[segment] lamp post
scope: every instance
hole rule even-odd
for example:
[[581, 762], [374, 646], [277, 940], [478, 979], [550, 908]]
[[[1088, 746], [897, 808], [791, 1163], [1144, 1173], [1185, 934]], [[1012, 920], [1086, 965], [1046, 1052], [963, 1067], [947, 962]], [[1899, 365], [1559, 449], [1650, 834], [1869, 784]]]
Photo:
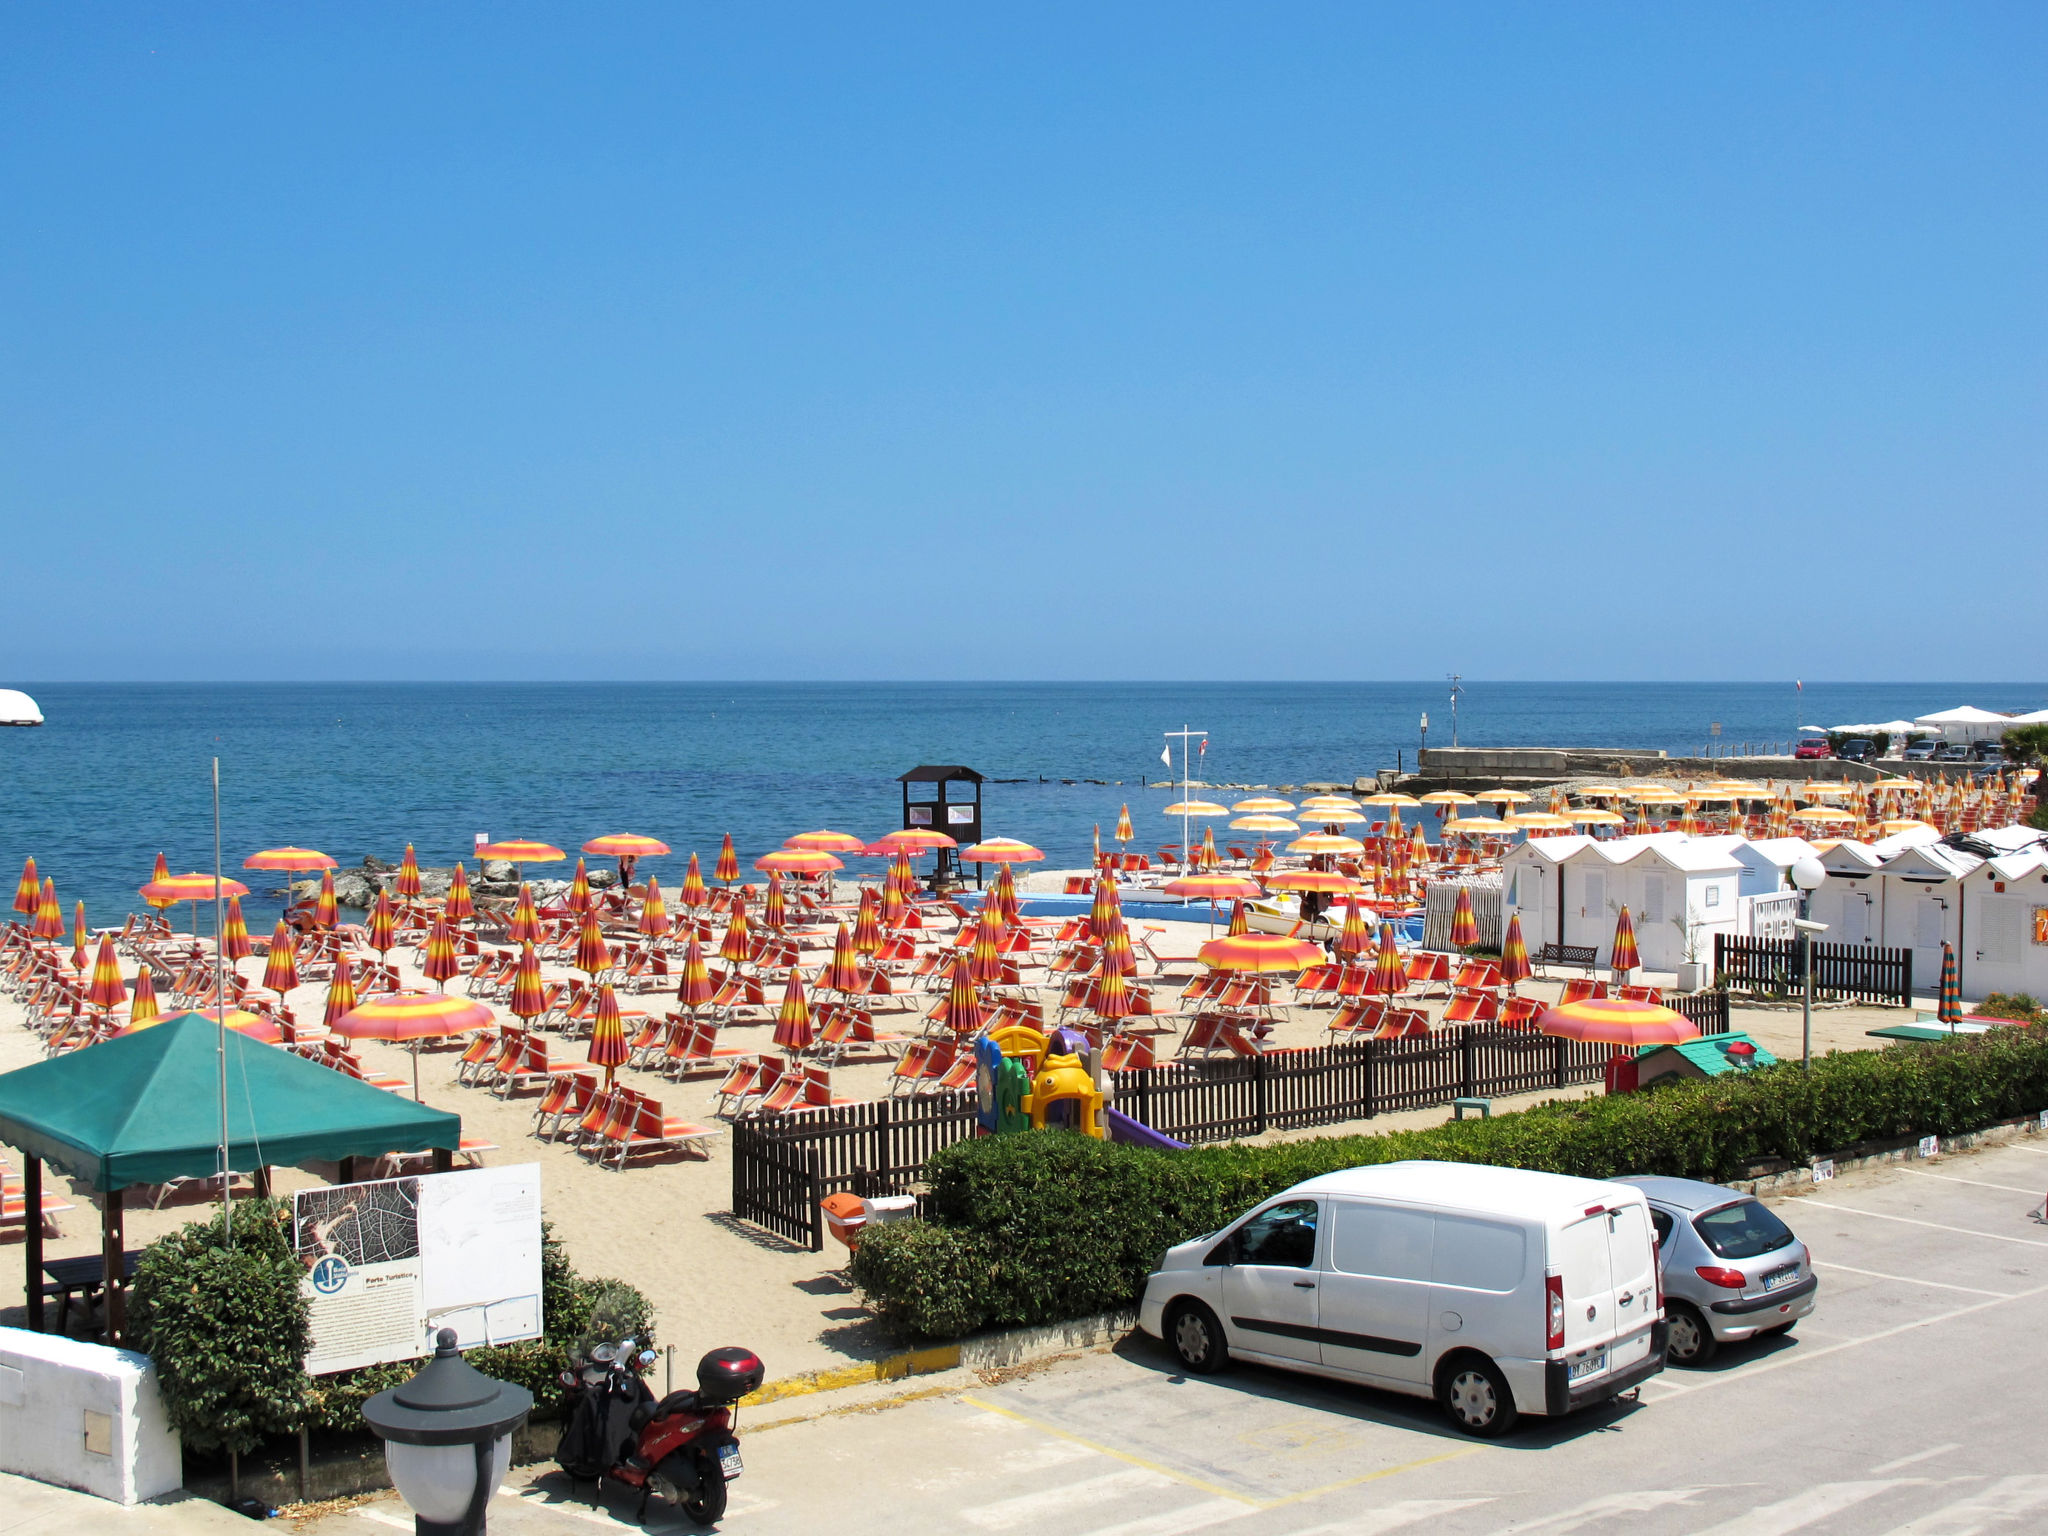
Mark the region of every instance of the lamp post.
[[436, 1353], [410, 1381], [371, 1397], [361, 1409], [365, 1421], [385, 1443], [386, 1466], [395, 1487], [415, 1513], [415, 1536], [485, 1536], [487, 1503], [509, 1469], [511, 1432], [526, 1420], [534, 1401], [529, 1390], [482, 1375], [461, 1358], [452, 1328], [438, 1331]]
[[1813, 988], [1811, 951], [1813, 933], [1826, 931], [1827, 925], [1809, 921], [1811, 894], [1824, 883], [1828, 872], [1818, 859], [1809, 855], [1796, 861], [1790, 871], [1792, 882], [1800, 892], [1800, 914], [1794, 925], [1799, 932], [1802, 979], [1802, 1070], [1810, 1069], [1811, 1045], [1811, 1019]]
[[1420, 717], [1420, 744], [1418, 756], [1418, 769], [1421, 769], [1421, 753], [1426, 752], [1427, 734], [1429, 727], [1429, 715], [1425, 710]]

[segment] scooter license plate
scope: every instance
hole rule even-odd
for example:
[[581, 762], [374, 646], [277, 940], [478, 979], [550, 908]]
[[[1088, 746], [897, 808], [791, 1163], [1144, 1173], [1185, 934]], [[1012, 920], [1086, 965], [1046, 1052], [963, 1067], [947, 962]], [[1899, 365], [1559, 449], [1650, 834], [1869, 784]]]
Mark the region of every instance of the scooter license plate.
[[743, 1469], [740, 1451], [737, 1446], [723, 1448], [719, 1454], [720, 1468], [725, 1479], [730, 1481], [741, 1475]]

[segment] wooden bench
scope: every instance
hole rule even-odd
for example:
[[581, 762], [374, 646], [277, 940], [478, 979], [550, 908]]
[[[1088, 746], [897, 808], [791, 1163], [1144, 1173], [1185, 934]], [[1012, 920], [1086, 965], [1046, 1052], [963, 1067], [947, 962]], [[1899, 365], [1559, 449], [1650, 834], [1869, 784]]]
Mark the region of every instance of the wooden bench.
[[1550, 942], [1542, 945], [1533, 959], [1535, 967], [1540, 969], [1545, 966], [1569, 966], [1579, 968], [1590, 974], [1596, 965], [1597, 957], [1597, 947], [1568, 945]]

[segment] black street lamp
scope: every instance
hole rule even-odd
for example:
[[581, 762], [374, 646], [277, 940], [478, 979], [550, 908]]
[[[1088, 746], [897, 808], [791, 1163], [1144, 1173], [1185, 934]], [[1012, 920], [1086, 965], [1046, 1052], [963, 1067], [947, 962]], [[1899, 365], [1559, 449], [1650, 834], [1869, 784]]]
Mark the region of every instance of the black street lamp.
[[395, 1487], [415, 1513], [416, 1536], [485, 1536], [487, 1503], [509, 1469], [511, 1433], [526, 1420], [534, 1401], [529, 1390], [485, 1376], [461, 1359], [453, 1329], [441, 1329], [433, 1358], [408, 1382], [372, 1396], [362, 1407], [363, 1418], [385, 1443], [386, 1466]]

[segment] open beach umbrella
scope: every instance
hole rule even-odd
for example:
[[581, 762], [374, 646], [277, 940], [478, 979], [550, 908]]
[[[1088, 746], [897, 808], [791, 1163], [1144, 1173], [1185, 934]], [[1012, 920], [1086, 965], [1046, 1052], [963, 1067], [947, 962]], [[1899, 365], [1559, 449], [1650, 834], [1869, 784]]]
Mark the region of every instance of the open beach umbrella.
[[538, 942], [542, 937], [542, 929], [530, 885], [522, 880], [512, 917], [507, 930], [507, 938], [512, 943]]
[[449, 887], [443, 902], [442, 913], [451, 924], [458, 924], [474, 919], [475, 907], [464, 864], [459, 861], [453, 866]]
[[1405, 990], [1407, 982], [1405, 967], [1400, 956], [1392, 924], [1381, 923], [1373, 972], [1367, 984], [1367, 991], [1391, 996], [1397, 995]]
[[1045, 854], [1035, 847], [1015, 839], [995, 838], [972, 845], [960, 851], [960, 858], [964, 861], [1004, 864], [1043, 861]]
[[693, 935], [686, 943], [677, 994], [679, 1002], [694, 1016], [695, 1010], [711, 1002], [717, 990], [711, 981], [700, 941]]
[[459, 962], [456, 954], [453, 933], [445, 914], [437, 913], [429, 930], [422, 957], [422, 971], [425, 978], [445, 990], [445, 983], [459, 972]]
[[647, 880], [636, 930], [649, 939], [662, 939], [670, 933], [672, 926], [657, 879], [651, 875]]
[[1161, 893], [1187, 900], [1207, 900], [1213, 903], [1219, 900], [1256, 897], [1261, 894], [1260, 883], [1245, 876], [1226, 873], [1203, 873], [1182, 876], [1160, 887]]
[[1537, 1020], [1542, 1033], [1578, 1040], [1610, 1043], [1630, 1050], [1650, 1045], [1678, 1044], [1698, 1037], [1700, 1031], [1687, 1017], [1660, 1005], [1615, 998], [1592, 998], [1548, 1008]]
[[1297, 809], [1293, 802], [1276, 796], [1265, 795], [1249, 797], [1232, 803], [1229, 808], [1232, 813], [1238, 815], [1267, 814], [1285, 814]]
[[548, 1005], [538, 957], [534, 946], [530, 941], [522, 944], [519, 962], [514, 975], [509, 1011], [529, 1024], [531, 1020], [547, 1012]]
[[565, 900], [566, 908], [579, 919], [591, 909], [591, 894], [585, 860], [579, 856]]
[[388, 959], [388, 953], [396, 941], [396, 912], [388, 892], [380, 889], [374, 901], [368, 917], [366, 939], [369, 946]]
[[617, 858], [621, 888], [630, 886], [633, 868], [640, 858], [666, 856], [672, 852], [667, 843], [645, 835], [626, 833], [614, 833], [591, 839], [583, 845], [581, 851], [585, 854]]
[[344, 1038], [381, 1040], [408, 1045], [412, 1060], [415, 1100], [421, 1101], [418, 1072], [418, 1043], [487, 1028], [495, 1021], [491, 1010], [481, 1002], [440, 992], [401, 991], [379, 995], [363, 1001], [329, 1025], [332, 1032]]
[[1504, 941], [1499, 973], [1510, 992], [1517, 983], [1530, 977], [1533, 972], [1518, 913], [1510, 917]]
[[1937, 1012], [1938, 1022], [1950, 1025], [1958, 1024], [1963, 1017], [1960, 994], [1959, 975], [1955, 955], [1949, 942], [1943, 941]]
[[394, 894], [405, 900], [417, 900], [421, 894], [421, 878], [414, 844], [407, 843], [392, 888]]
[[817, 850], [784, 848], [770, 851], [755, 860], [752, 867], [763, 872], [801, 874], [827, 874], [845, 867], [843, 861], [833, 854]]
[[1460, 885], [1457, 892], [1457, 897], [1451, 924], [1451, 942], [1454, 947], [1462, 950], [1477, 945], [1481, 940], [1468, 886]]
[[1163, 809], [1162, 814], [1171, 817], [1195, 817], [1226, 816], [1230, 813], [1228, 807], [1205, 800], [1189, 800], [1171, 803]]
[[595, 912], [586, 912], [583, 918], [572, 966], [593, 977], [610, 968], [612, 961], [611, 951], [603, 936]]
[[715, 865], [714, 877], [720, 880], [723, 885], [729, 888], [739, 877], [739, 866], [731, 834], [727, 833], [723, 837], [722, 846]]
[[1451, 807], [1458, 807], [1475, 804], [1474, 798], [1462, 792], [1451, 790], [1441, 790], [1428, 793], [1419, 797], [1420, 804], [1438, 807], [1440, 815], [1448, 815]]
[[1251, 933], [1248, 908], [1245, 900], [1239, 899], [1233, 902], [1229, 921], [1226, 927], [1226, 937], [1236, 937]]
[[1518, 829], [1504, 820], [1486, 816], [1460, 816], [1446, 821], [1443, 825], [1443, 831], [1462, 836], [1488, 836], [1504, 838], [1513, 836]]
[[473, 851], [475, 856], [482, 860], [509, 862], [517, 866], [529, 863], [560, 861], [568, 857], [563, 850], [550, 844], [531, 840], [512, 839], [478, 844]]
[[151, 970], [145, 965], [139, 970], [130, 1007], [130, 1028], [153, 1022], [161, 1016]]
[[1312, 856], [1363, 853], [1364, 845], [1358, 840], [1347, 836], [1318, 833], [1312, 833], [1296, 839], [1287, 845], [1289, 852]]
[[129, 1002], [127, 989], [120, 971], [111, 933], [102, 935], [97, 955], [93, 963], [85, 1001], [105, 1014]]
[[807, 850], [838, 854], [863, 852], [867, 846], [864, 840], [855, 835], [826, 829], [796, 834], [784, 841], [783, 848]]
[[850, 995], [861, 991], [861, 979], [859, 963], [848, 924], [838, 923], [831, 957], [819, 981], [820, 988]]
[[300, 984], [296, 961], [296, 940], [286, 920], [281, 916], [273, 932], [262, 981], [263, 987], [276, 993], [281, 1003], [285, 995]]
[[1349, 796], [1333, 793], [1320, 793], [1306, 798], [1300, 803], [1299, 809], [1305, 814], [1328, 809], [1359, 809], [1362, 801]]
[[13, 910], [32, 919], [40, 903], [41, 887], [34, 858], [30, 856], [26, 859], [12, 905]]
[[680, 905], [693, 913], [707, 905], [710, 896], [702, 875], [698, 854], [693, 851], [690, 856], [679, 896]]
[[958, 1036], [980, 1034], [984, 1021], [969, 956], [962, 955], [955, 958], [947, 1001], [946, 1025]]
[[1258, 833], [1290, 833], [1300, 831], [1299, 825], [1285, 816], [1271, 813], [1255, 813], [1238, 817], [1227, 824], [1231, 830]]
[[1408, 809], [1420, 808], [1421, 802], [1413, 797], [1397, 792], [1387, 791], [1362, 797], [1358, 803], [1362, 806]]
[[323, 1022], [330, 1031], [340, 1019], [357, 1006], [358, 1000], [347, 954], [337, 955], [326, 999]]
[[1628, 908], [1625, 904], [1620, 910], [1615, 929], [1611, 949], [1610, 968], [1618, 976], [1624, 976], [1641, 966], [1633, 922]]
[[1213, 969], [1249, 973], [1273, 973], [1300, 970], [1323, 956], [1320, 946], [1310, 941], [1291, 939], [1280, 935], [1246, 931], [1239, 935], [1230, 935], [1206, 941], [1198, 952], [1198, 958]]
[[873, 846], [886, 848], [893, 852], [916, 854], [948, 848], [958, 848], [957, 839], [931, 828], [906, 828], [885, 834]]
[[316, 929], [331, 930], [338, 925], [339, 908], [334, 883], [334, 874], [332, 868], [322, 871], [320, 888], [315, 898], [311, 915], [311, 922]]
[[248, 895], [249, 888], [237, 881], [194, 872], [183, 875], [168, 876], [152, 880], [140, 888], [140, 894], [152, 901], [162, 899], [168, 904], [187, 901], [192, 904], [193, 937], [197, 936], [197, 909], [199, 901], [214, 901], [217, 887], [221, 897]]
[[[222, 957], [230, 972], [240, 960], [248, 958], [254, 952], [238, 896], [228, 898], [225, 907], [220, 945]], [[80, 914], [82, 919], [83, 911], [81, 903]]]
[[1566, 816], [1544, 812], [1528, 812], [1508, 815], [1503, 820], [1507, 828], [1531, 833], [1544, 832], [1569, 832], [1573, 825], [1572, 819]]
[[786, 892], [780, 873], [771, 873], [766, 889], [762, 914], [762, 925], [772, 932], [784, 932], [788, 925], [787, 902]]
[[1300, 891], [1339, 895], [1358, 893], [1361, 888], [1357, 881], [1339, 871], [1310, 869], [1286, 870], [1270, 877], [1264, 882], [1269, 889]]
[[1528, 803], [1532, 797], [1526, 793], [1504, 787], [1499, 787], [1473, 795], [1474, 801], [1508, 805]]
[[799, 970], [792, 966], [778, 1012], [772, 1041], [793, 1059], [798, 1057], [813, 1044], [815, 1038], [811, 1012]]
[[593, 1014], [593, 1024], [587, 1060], [589, 1064], [603, 1067], [606, 1072], [606, 1087], [611, 1087], [617, 1067], [628, 1061], [630, 1053], [624, 1030], [622, 1011], [613, 987], [608, 981], [599, 988]]
[[1114, 835], [1115, 839], [1120, 843], [1128, 842], [1134, 838], [1135, 834], [1130, 815], [1128, 803], [1121, 805]]
[[856, 915], [852, 935], [853, 951], [860, 956], [873, 955], [883, 947], [880, 920], [880, 893], [871, 888], [864, 891]]

